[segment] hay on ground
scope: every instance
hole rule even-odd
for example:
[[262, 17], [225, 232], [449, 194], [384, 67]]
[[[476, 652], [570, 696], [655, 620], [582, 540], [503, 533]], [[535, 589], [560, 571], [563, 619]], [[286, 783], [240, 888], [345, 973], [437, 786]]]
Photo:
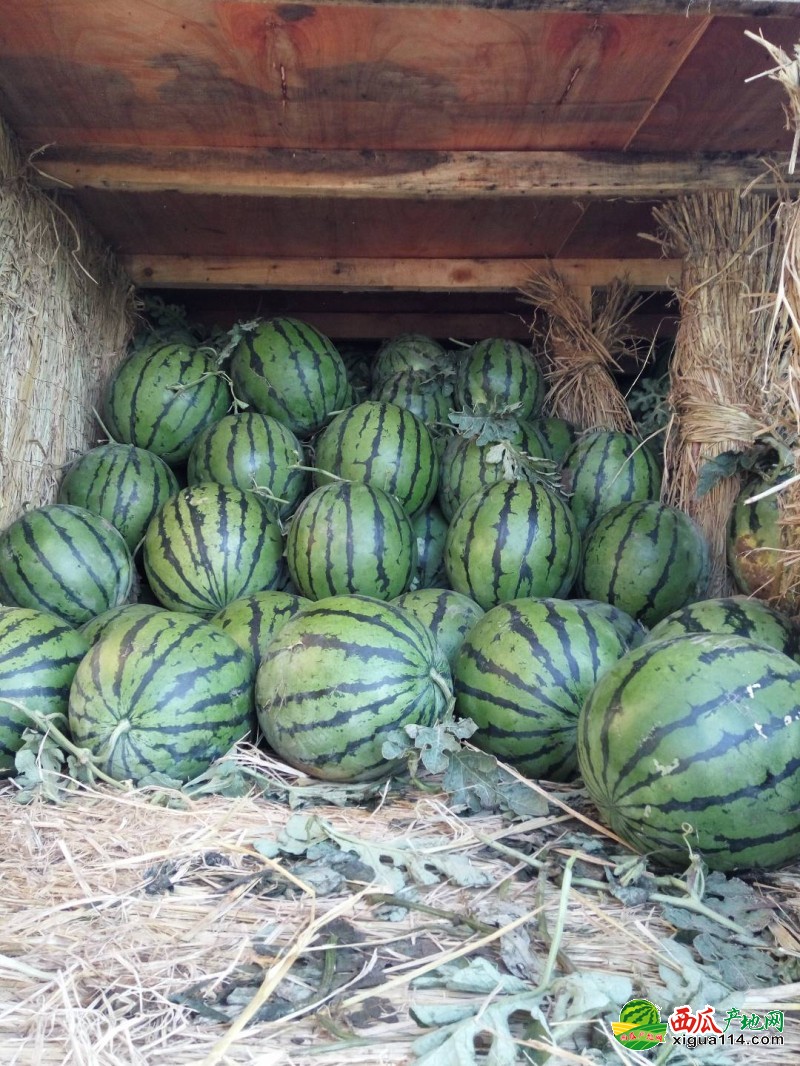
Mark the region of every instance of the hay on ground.
[[123, 354], [130, 330], [128, 306], [130, 283], [105, 245], [65, 200], [57, 200], [32, 187], [10, 132], [0, 121], [0, 358], [3, 368], [0, 390], [0, 528], [4, 528], [23, 508], [51, 501], [64, 466], [98, 438], [92, 412], [108, 374]]

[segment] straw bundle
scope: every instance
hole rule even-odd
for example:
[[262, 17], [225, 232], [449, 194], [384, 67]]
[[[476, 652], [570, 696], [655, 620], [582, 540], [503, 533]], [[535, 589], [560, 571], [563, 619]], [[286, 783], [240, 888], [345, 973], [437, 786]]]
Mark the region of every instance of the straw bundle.
[[633, 419], [612, 374], [619, 369], [618, 356], [630, 350], [633, 337], [629, 328], [629, 318], [638, 306], [630, 286], [622, 280], [615, 280], [593, 308], [586, 306], [566, 281], [553, 269], [533, 274], [521, 291], [525, 301], [545, 313], [547, 322], [542, 327], [535, 317], [531, 330], [540, 335], [550, 360], [549, 383], [549, 403], [553, 413], [582, 429], [600, 428], [630, 432], [634, 431]]
[[705, 495], [697, 497], [698, 483], [704, 464], [724, 452], [744, 450], [776, 427], [765, 399], [775, 388], [778, 363], [764, 362], [763, 353], [770, 330], [772, 303], [769, 295], [776, 283], [779, 259], [774, 240], [774, 211], [768, 196], [731, 191], [696, 194], [679, 198], [654, 211], [667, 253], [684, 259], [682, 290], [679, 294], [681, 313], [675, 352], [670, 368], [672, 417], [665, 448], [665, 501], [691, 514], [705, 534], [711, 550], [710, 596], [732, 591], [726, 568], [726, 532], [729, 515], [741, 485], [738, 477], [723, 478]]
[[0, 360], [4, 369], [0, 389], [0, 529], [27, 506], [37, 506], [51, 499], [63, 466], [91, 443], [96, 433], [92, 410], [107, 375], [124, 350], [130, 327], [127, 305], [130, 285], [108, 250], [70, 206], [35, 189], [29, 182], [9, 130], [0, 121]]

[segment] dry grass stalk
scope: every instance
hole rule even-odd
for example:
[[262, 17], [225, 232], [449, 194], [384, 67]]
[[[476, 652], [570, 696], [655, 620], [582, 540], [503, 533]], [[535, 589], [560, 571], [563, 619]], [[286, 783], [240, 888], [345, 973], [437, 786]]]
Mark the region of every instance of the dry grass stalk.
[[615, 280], [608, 289], [601, 304], [590, 312], [566, 281], [553, 269], [533, 274], [521, 291], [525, 301], [545, 313], [547, 323], [541, 328], [535, 318], [531, 330], [540, 333], [550, 360], [549, 383], [549, 404], [554, 413], [582, 429], [601, 428], [633, 433], [634, 424], [624, 399], [613, 377], [613, 372], [619, 369], [618, 358], [629, 346], [632, 339], [628, 320], [638, 306], [630, 286], [622, 280]]
[[779, 46], [773, 44], [764, 38], [763, 33], [756, 34], [746, 29], [745, 35], [763, 46], [769, 53], [775, 63], [775, 67], [752, 77], [746, 80], [752, 81], [762, 77], [768, 77], [779, 82], [785, 90], [788, 98], [785, 107], [787, 128], [794, 131], [793, 141], [788, 170], [790, 174], [794, 173], [800, 140], [800, 44], [794, 45], [794, 59]]
[[106, 247], [67, 203], [50, 197], [34, 188], [25, 177], [25, 170], [9, 130], [0, 121], [0, 358], [3, 368], [0, 403], [0, 529], [25, 507], [50, 502], [64, 465], [81, 452], [98, 436], [91, 412], [108, 373], [123, 353], [130, 329], [128, 302], [130, 284]]
[[711, 596], [732, 592], [726, 566], [726, 525], [741, 484], [737, 477], [723, 479], [705, 496], [697, 497], [698, 481], [703, 464], [727, 451], [744, 449], [776, 427], [765, 400], [776, 381], [777, 363], [761, 360], [772, 327], [773, 293], [777, 282], [779, 259], [774, 240], [774, 212], [768, 196], [731, 191], [683, 196], [654, 211], [668, 254], [682, 258], [684, 263], [680, 300], [681, 318], [670, 372], [672, 417], [665, 446], [665, 501], [691, 514], [705, 534], [711, 548]]

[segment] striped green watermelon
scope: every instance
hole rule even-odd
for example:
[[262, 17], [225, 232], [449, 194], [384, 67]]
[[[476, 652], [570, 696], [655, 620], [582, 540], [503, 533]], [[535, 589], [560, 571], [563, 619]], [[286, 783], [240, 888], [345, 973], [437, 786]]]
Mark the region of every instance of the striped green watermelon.
[[457, 713], [478, 723], [472, 742], [533, 778], [567, 781], [576, 775], [576, 729], [579, 710], [595, 683], [627, 650], [611, 623], [590, 609], [563, 600], [522, 598], [492, 608], [474, 625], [463, 644], [453, 667]]
[[417, 563], [410, 585], [410, 589], [438, 588], [446, 584], [447, 578], [444, 562], [444, 549], [448, 527], [448, 524], [437, 505], [433, 504], [425, 510], [418, 513], [412, 521], [412, 529], [416, 539], [417, 553]]
[[573, 424], [563, 419], [555, 417], [538, 418], [533, 424], [544, 441], [549, 451], [549, 457], [559, 466], [563, 463], [567, 454], [577, 439], [577, 433]]
[[580, 543], [574, 520], [566, 504], [556, 493], [541, 484], [520, 481], [495, 483], [473, 495], [460, 506], [449, 527], [445, 549], [445, 564], [452, 588], [469, 596], [485, 609], [506, 601], [527, 596], [566, 596], [572, 587], [579, 565]]
[[157, 511], [179, 488], [177, 479], [168, 465], [154, 453], [131, 445], [111, 443], [92, 449], [71, 466], [61, 485], [58, 497], [59, 502], [80, 507], [104, 518], [120, 532], [131, 552], [136, 550], [150, 520]]
[[594, 600], [577, 598], [570, 601], [575, 605], [581, 607], [590, 612], [595, 612], [610, 622], [627, 649], [636, 648], [648, 638], [648, 630], [624, 611], [608, 603]]
[[742, 593], [778, 603], [795, 614], [800, 606], [800, 591], [793, 571], [796, 564], [792, 562], [796, 550], [789, 535], [789, 527], [784, 527], [781, 521], [781, 497], [777, 492], [753, 504], [747, 504], [747, 500], [771, 487], [775, 479], [763, 480], [757, 478], [748, 481], [737, 498], [730, 519], [727, 538], [727, 559], [736, 585]]
[[26, 608], [0, 607], [0, 775], [13, 771], [15, 755], [22, 745], [24, 732], [32, 723], [24, 711], [3, 701], [7, 699], [16, 701], [43, 715], [57, 715], [56, 724], [63, 728], [66, 722], [70, 686], [79, 663], [88, 650], [88, 641], [67, 623], [48, 613]]
[[[510, 470], [504, 460], [514, 453], [503, 447], [506, 442], [496, 441], [479, 445], [476, 440], [456, 433], [448, 438], [441, 460], [438, 501], [443, 514], [449, 521], [462, 503], [480, 489], [497, 482], [514, 480], [519, 476], [526, 476], [526, 470], [513, 463]], [[533, 423], [515, 422], [509, 430], [508, 443], [514, 451], [526, 456], [543, 459], [549, 458], [547, 445]]]
[[202, 430], [223, 416], [231, 403], [229, 388], [217, 365], [216, 357], [207, 349], [169, 343], [144, 348], [133, 353], [116, 372], [109, 385], [104, 408], [107, 427], [115, 439], [153, 452], [171, 465], [186, 460], [196, 438]]
[[209, 617], [234, 600], [250, 593], [278, 587], [284, 578], [283, 538], [273, 507], [258, 494], [215, 483], [205, 483], [181, 491], [166, 504], [149, 525], [143, 542], [143, 563], [150, 586], [161, 603], [172, 611], [185, 611]]
[[379, 489], [362, 483], [337, 482], [317, 488], [303, 501], [294, 516], [287, 537], [286, 556], [292, 581], [302, 595], [312, 600], [347, 593], [371, 596], [381, 600], [390, 600], [408, 589], [416, 564], [416, 544], [410, 521], [396, 499]]
[[188, 460], [187, 478], [190, 485], [206, 482], [215, 482], [246, 490], [261, 490], [267, 497], [276, 499], [280, 516], [285, 517], [292, 513], [306, 492], [308, 477], [304, 468], [304, 455], [302, 446], [291, 430], [276, 419], [255, 411], [225, 417], [204, 431], [195, 442]]
[[520, 420], [534, 418], [541, 411], [545, 394], [544, 376], [535, 358], [529, 349], [512, 340], [487, 339], [473, 345], [458, 364], [455, 382], [455, 408], [496, 413], [511, 412]]
[[585, 596], [615, 605], [645, 625], [652, 626], [674, 611], [703, 597], [708, 585], [708, 550], [705, 540], [693, 522], [682, 511], [651, 501], [622, 504], [603, 515], [590, 527], [584, 540], [582, 562], [578, 582]]
[[113, 628], [122, 627], [126, 628], [134, 621], [163, 613], [163, 607], [146, 603], [128, 603], [108, 610], [90, 620], [80, 627], [80, 632], [90, 646], [94, 644], [109, 631]]
[[401, 334], [387, 341], [381, 346], [376, 355], [372, 373], [373, 391], [380, 390], [388, 379], [394, 375], [406, 371], [420, 371], [426, 374], [434, 374], [440, 371], [446, 362], [446, 352], [436, 341], [419, 334]]
[[260, 323], [251, 331], [245, 331], [231, 358], [230, 369], [235, 395], [252, 406], [254, 410], [273, 417], [283, 423], [299, 436], [306, 437], [324, 425], [333, 413], [346, 406], [348, 399], [348, 383], [344, 364], [337, 350], [330, 340], [312, 326], [292, 318], [279, 317]]
[[252, 671], [249, 656], [224, 632], [204, 621], [166, 610], [156, 615], [132, 620], [127, 627], [112, 627], [92, 647], [75, 674], [69, 701], [69, 724], [75, 743], [89, 750], [102, 770], [116, 779], [137, 783], [155, 771], [184, 782], [198, 775], [248, 733], [252, 723]]
[[699, 853], [710, 869], [729, 870], [774, 867], [800, 859], [800, 665], [776, 650], [741, 637], [697, 634], [648, 643], [629, 653], [605, 673], [588, 698], [580, 716], [578, 732], [578, 762], [587, 789], [604, 823], [631, 845], [660, 864], [679, 870], [689, 866], [690, 852]]
[[311, 601], [301, 596], [282, 591], [265, 591], [238, 599], [229, 604], [210, 619], [211, 623], [221, 629], [252, 657], [255, 671], [259, 664], [264, 650], [281, 628], [301, 607], [309, 605]]
[[427, 425], [445, 422], [451, 409], [451, 400], [443, 391], [441, 381], [422, 372], [407, 370], [390, 376], [374, 394], [374, 398], [379, 401], [394, 404], [409, 411]]
[[381, 752], [387, 734], [411, 724], [431, 725], [441, 718], [447, 706], [451, 680], [447, 659], [429, 629], [405, 610], [363, 596], [335, 596], [302, 609], [283, 626], [264, 654], [256, 680], [256, 706], [260, 727], [269, 745], [289, 764], [323, 779], [348, 781], [378, 778], [394, 768]]
[[337, 415], [317, 440], [315, 448], [315, 484], [319, 486], [337, 478], [369, 484], [395, 496], [411, 519], [430, 504], [437, 490], [439, 471], [438, 459], [430, 433], [424, 424], [410, 412], [393, 404], [371, 401], [365, 401]]
[[661, 474], [658, 464], [649, 449], [631, 434], [605, 430], [598, 430], [581, 437], [565, 457], [562, 472], [562, 486], [567, 495], [581, 535], [600, 516], [620, 504], [640, 500], [658, 500], [660, 492]]
[[694, 633], [705, 633], [740, 636], [774, 648], [793, 658], [800, 660], [797, 629], [790, 619], [761, 601], [740, 596], [715, 598], [696, 602], [670, 614], [655, 626], [648, 635], [648, 641], [662, 640]]
[[484, 612], [480, 606], [467, 596], [451, 590], [428, 588], [408, 592], [391, 601], [396, 605], [410, 612], [420, 621], [430, 629], [446, 656], [452, 668], [457, 654], [466, 636]]
[[6, 605], [26, 607], [54, 614], [73, 625], [80, 625], [96, 615], [129, 599], [133, 578], [133, 565], [130, 553], [120, 533], [106, 520], [81, 508], [63, 504], [53, 504], [24, 513], [0, 535], [0, 601]]

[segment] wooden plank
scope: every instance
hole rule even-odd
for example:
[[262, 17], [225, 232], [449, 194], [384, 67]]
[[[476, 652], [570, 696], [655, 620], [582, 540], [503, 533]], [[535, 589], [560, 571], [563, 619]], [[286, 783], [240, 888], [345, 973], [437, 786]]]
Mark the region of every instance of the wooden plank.
[[703, 3], [688, 13], [637, 15], [364, 3], [321, 4], [267, 3], [257, 0], [180, 0], [146, 5], [133, 17], [127, 0], [3, 0], [0, 30], [0, 109], [27, 143], [319, 148], [332, 149], [551, 150], [623, 148], [707, 21]]
[[800, 13], [793, 18], [772, 19], [767, 25], [762, 18], [716, 18], [630, 143], [632, 151], [658, 150], [669, 144], [673, 150], [682, 152], [737, 151], [783, 152], [791, 146], [791, 133], [786, 131], [783, 107], [785, 95], [779, 84], [765, 78], [747, 84], [745, 79], [770, 67], [770, 58], [763, 48], [743, 36], [746, 29], [756, 32], [763, 28], [765, 36], [791, 54], [800, 34]]
[[605, 286], [616, 276], [627, 275], [635, 286], [645, 289], [671, 289], [680, 279], [681, 261], [663, 259], [613, 260], [449, 259], [326, 259], [247, 257], [201, 257], [132, 255], [122, 257], [122, 262], [134, 283], [142, 287], [226, 288], [348, 290], [486, 291], [517, 290], [533, 271], [553, 266], [576, 286]]
[[104, 191], [152, 194], [177, 191], [186, 195], [371, 198], [476, 198], [563, 197], [602, 198], [622, 196], [656, 199], [693, 191], [738, 188], [758, 181], [760, 189], [775, 190], [775, 174], [758, 155], [681, 155], [662, 153], [635, 155], [613, 152], [480, 152], [338, 151], [223, 148], [136, 148], [129, 146], [83, 146], [68, 148], [50, 146], [33, 160], [37, 182], [45, 188], [99, 189]]

